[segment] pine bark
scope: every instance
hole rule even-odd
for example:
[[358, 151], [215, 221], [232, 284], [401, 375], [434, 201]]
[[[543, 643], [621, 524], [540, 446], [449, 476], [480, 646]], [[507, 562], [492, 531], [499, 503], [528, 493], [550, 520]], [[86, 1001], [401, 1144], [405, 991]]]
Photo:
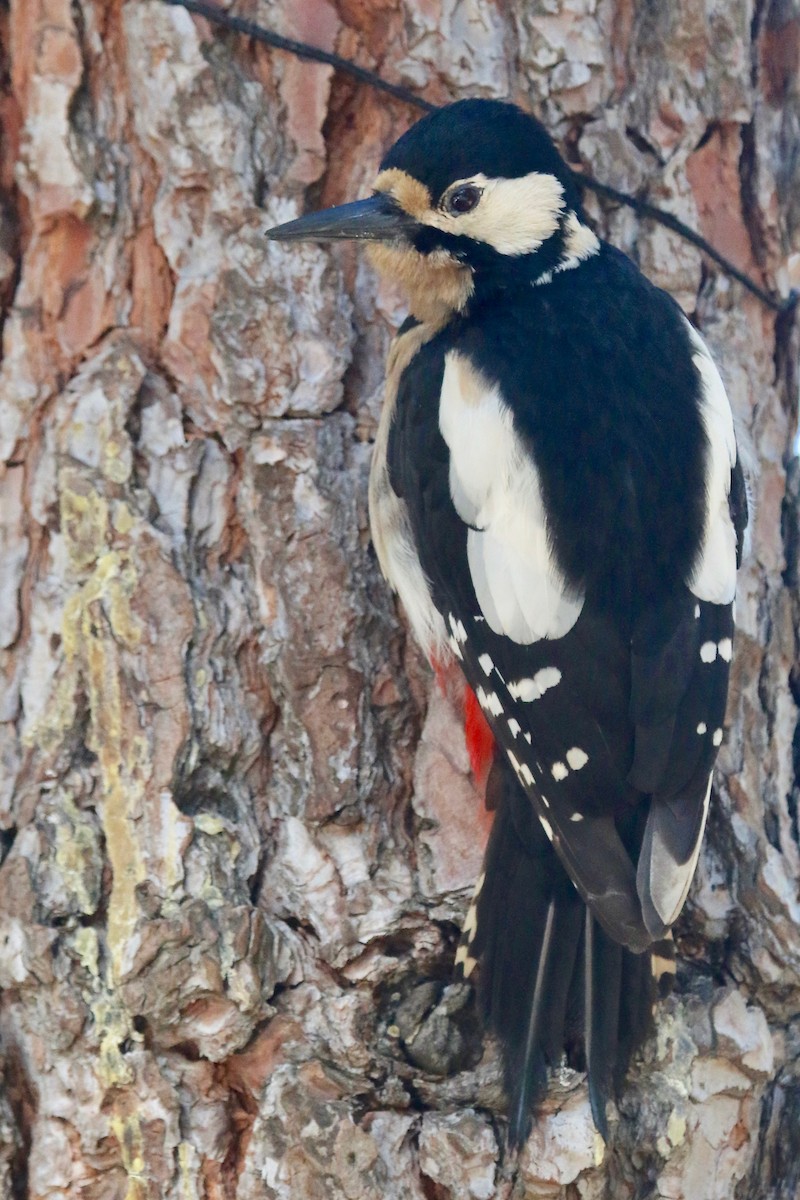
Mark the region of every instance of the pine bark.
[[[777, 317], [671, 231], [589, 194], [586, 205], [598, 228], [680, 301], [715, 351], [754, 461], [754, 535], [741, 578], [733, 688], [705, 849], [678, 935], [679, 978], [621, 1098], [612, 1148], [597, 1145], [582, 1076], [563, 1070], [519, 1161], [504, 1156], [497, 1053], [480, 1042], [467, 992], [448, 983], [454, 941], [480, 861], [487, 823], [468, 766], [455, 699], [438, 692], [377, 569], [366, 526], [366, 480], [388, 341], [404, 314], [402, 297], [377, 279], [356, 248], [270, 245], [263, 229], [311, 207], [364, 195], [383, 152], [417, 114], [325, 68], [255, 45], [155, 0], [14, 0], [1, 10], [0, 298], [4, 317], [0, 413], [0, 1192], [11, 1200], [315, 1200], [484, 1200], [488, 1197], [791, 1200], [800, 1194], [800, 924], [797, 772], [800, 476], [792, 447], [796, 426], [798, 332], [791, 316]], [[800, 281], [800, 3], [792, 0], [380, 0], [245, 0], [236, 11], [354, 59], [438, 103], [468, 95], [512, 97], [542, 117], [570, 160], [604, 182], [648, 198], [688, 222], [766, 287], [784, 295]]]

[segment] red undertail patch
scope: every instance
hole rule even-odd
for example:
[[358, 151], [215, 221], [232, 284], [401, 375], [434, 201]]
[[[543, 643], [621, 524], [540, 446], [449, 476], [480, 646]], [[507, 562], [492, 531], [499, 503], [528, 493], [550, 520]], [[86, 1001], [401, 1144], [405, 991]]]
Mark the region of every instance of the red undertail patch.
[[464, 699], [464, 718], [466, 742], [472, 770], [477, 782], [482, 785], [485, 783], [494, 754], [495, 742], [493, 735], [475, 695], [471, 688], [465, 686]]

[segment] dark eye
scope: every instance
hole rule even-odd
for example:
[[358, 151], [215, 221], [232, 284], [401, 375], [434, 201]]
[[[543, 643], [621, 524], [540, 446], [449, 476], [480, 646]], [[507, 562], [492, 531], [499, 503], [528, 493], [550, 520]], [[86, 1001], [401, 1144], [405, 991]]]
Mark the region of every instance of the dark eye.
[[456, 215], [468, 213], [476, 207], [480, 200], [482, 193], [481, 189], [474, 185], [465, 185], [455, 190], [447, 199], [447, 207], [450, 212]]

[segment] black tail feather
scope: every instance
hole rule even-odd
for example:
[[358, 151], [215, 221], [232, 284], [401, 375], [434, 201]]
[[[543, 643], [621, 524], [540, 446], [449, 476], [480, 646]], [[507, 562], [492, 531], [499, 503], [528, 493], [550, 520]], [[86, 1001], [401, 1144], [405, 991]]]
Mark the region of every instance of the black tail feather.
[[585, 914], [584, 959], [585, 1002], [584, 1011], [584, 1038], [590, 1101], [595, 1124], [603, 1139], [608, 1142], [606, 1106], [612, 1095], [619, 1040], [620, 1004], [623, 958], [623, 948], [608, 937], [597, 923], [587, 908]]
[[485, 1023], [502, 1043], [509, 1108], [509, 1142], [513, 1147], [523, 1143], [530, 1129], [535, 1107], [547, 1088], [548, 1072], [559, 1064], [566, 1049], [582, 1034], [592, 1110], [598, 1131], [608, 1139], [606, 1105], [624, 1076], [630, 1056], [647, 1032], [654, 994], [649, 954], [635, 955], [611, 940], [589, 913], [545, 835], [529, 801], [506, 762], [497, 759], [489, 781], [496, 812], [473, 917], [468, 922], [458, 959], [461, 965], [479, 962], [478, 996]]
[[542, 1041], [544, 1014], [549, 1003], [549, 978], [553, 961], [556, 903], [552, 898], [548, 905], [535, 980], [527, 1033], [522, 1050], [522, 1059], [519, 1064], [518, 1079], [512, 1092], [509, 1119], [510, 1140], [516, 1145], [528, 1132], [532, 1102], [546, 1080]]

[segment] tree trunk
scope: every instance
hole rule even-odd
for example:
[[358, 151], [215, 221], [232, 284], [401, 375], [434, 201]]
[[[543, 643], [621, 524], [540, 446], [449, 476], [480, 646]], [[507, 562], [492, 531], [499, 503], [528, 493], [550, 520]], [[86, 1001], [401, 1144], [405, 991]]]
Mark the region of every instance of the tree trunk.
[[[742, 573], [732, 697], [705, 850], [678, 934], [679, 978], [621, 1098], [612, 1146], [604, 1153], [594, 1133], [582, 1075], [562, 1071], [518, 1162], [503, 1154], [498, 1055], [480, 1041], [466, 989], [448, 985], [453, 948], [486, 837], [482, 801], [469, 775], [456, 698], [438, 693], [378, 572], [367, 529], [365, 486], [387, 345], [403, 314], [403, 299], [378, 281], [357, 248], [284, 247], [264, 241], [263, 229], [302, 210], [363, 195], [387, 146], [418, 114], [350, 79], [219, 30], [157, 0], [14, 0], [0, 12], [3, 39], [0, 288], [5, 320], [0, 396], [0, 844], [0, 1194], [10, 1199], [183, 1200], [481, 1200], [496, 1197], [787, 1200], [800, 1195], [800, 935], [797, 744], [800, 475], [793, 453], [798, 338], [791, 316], [778, 317], [675, 234], [612, 203], [586, 200], [596, 227], [681, 302], [715, 352], [756, 461], [753, 543]], [[783, 294], [800, 281], [799, 0], [421, 0], [240, 0], [237, 11], [373, 67], [439, 103], [465, 95], [510, 96], [540, 115], [571, 160], [605, 183], [646, 196], [695, 227], [763, 285]]]

